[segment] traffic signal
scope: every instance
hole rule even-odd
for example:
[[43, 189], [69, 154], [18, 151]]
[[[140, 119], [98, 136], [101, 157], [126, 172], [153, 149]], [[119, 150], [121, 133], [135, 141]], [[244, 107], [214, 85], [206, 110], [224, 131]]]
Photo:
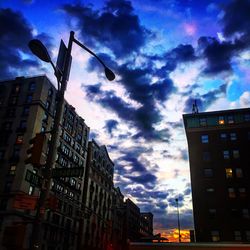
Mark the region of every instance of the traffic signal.
[[27, 151], [27, 153], [29, 156], [25, 161], [26, 164], [31, 164], [34, 166], [40, 166], [42, 165], [41, 160], [43, 151], [43, 147], [46, 137], [44, 133], [37, 133], [35, 137], [30, 140], [29, 143], [31, 146]]

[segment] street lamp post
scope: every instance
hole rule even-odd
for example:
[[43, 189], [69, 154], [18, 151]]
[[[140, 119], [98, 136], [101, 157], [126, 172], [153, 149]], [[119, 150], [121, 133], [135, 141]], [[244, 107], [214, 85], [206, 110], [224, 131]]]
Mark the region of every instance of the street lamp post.
[[180, 226], [180, 224], [179, 211], [178, 198], [176, 198], [175, 201], [176, 201], [177, 209], [177, 213], [178, 227], [178, 234], [179, 242], [181, 242]]
[[41, 212], [41, 208], [44, 208], [45, 202], [49, 195], [51, 183], [52, 173], [52, 169], [54, 168], [55, 160], [56, 160], [57, 146], [59, 140], [60, 132], [60, 125], [62, 118], [64, 103], [64, 94], [66, 90], [69, 75], [71, 64], [71, 54], [73, 42], [80, 46], [91, 54], [103, 65], [107, 79], [111, 81], [115, 79], [115, 75], [104, 63], [98, 56], [89, 49], [74, 38], [74, 32], [71, 30], [65, 57], [64, 60], [64, 67], [62, 72], [59, 72], [59, 70], [53, 63], [48, 53], [46, 47], [42, 43], [42, 42], [36, 39], [29, 42], [29, 47], [33, 54], [34, 54], [43, 61], [51, 64], [54, 70], [55, 75], [58, 83], [57, 100], [54, 123], [51, 132], [51, 139], [44, 173], [43, 175], [44, 179], [42, 188], [40, 193], [35, 220], [31, 245], [32, 250], [41, 250], [41, 242], [40, 238], [41, 230], [41, 224], [43, 216]]

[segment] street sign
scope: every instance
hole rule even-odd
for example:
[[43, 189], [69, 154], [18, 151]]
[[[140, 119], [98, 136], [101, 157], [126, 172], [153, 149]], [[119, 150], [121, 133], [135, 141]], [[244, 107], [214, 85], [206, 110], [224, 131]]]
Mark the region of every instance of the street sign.
[[33, 171], [27, 170], [26, 173], [25, 180], [29, 182], [30, 184], [35, 186], [37, 187], [41, 187], [42, 185], [42, 177], [39, 176], [32, 172]]
[[36, 196], [32, 196], [25, 194], [20, 194], [15, 196], [13, 204], [13, 208], [19, 209], [34, 210], [36, 209], [36, 203], [37, 205], [38, 197]]
[[52, 169], [52, 178], [69, 177], [81, 177], [83, 174], [84, 168], [54, 168], [56, 169]]

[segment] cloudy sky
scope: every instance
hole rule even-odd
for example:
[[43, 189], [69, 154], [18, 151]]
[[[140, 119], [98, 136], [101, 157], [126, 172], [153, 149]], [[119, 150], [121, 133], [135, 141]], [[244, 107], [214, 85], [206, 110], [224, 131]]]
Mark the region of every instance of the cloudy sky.
[[130, 198], [144, 211], [150, 211], [154, 214], [155, 232], [163, 232], [177, 227], [176, 204], [175, 199], [179, 198], [181, 229], [189, 229], [193, 228], [190, 180], [186, 138], [183, 126], [182, 113], [191, 113], [193, 101], [197, 100], [199, 111], [208, 111], [235, 108], [249, 107], [250, 95], [250, 29], [250, 0], [130, 0], [111, 0], [107, 1], [95, 0], [78, 1], [62, 0], [53, 1], [37, 0], [0, 0], [0, 80], [23, 75], [27, 76], [41, 74], [47, 74], [51, 81], [56, 82], [51, 68], [38, 60], [30, 53], [27, 44], [30, 39], [37, 38], [43, 41], [55, 62], [61, 38], [67, 44], [70, 30], [75, 31], [75, 37], [84, 44], [97, 53], [116, 74], [116, 80], [112, 82], [105, 79], [102, 68], [94, 58], [75, 44], [72, 53], [73, 58], [72, 67], [66, 98], [86, 121], [91, 130], [91, 136], [100, 144], [105, 144], [115, 165], [115, 185], [120, 187], [125, 196]]

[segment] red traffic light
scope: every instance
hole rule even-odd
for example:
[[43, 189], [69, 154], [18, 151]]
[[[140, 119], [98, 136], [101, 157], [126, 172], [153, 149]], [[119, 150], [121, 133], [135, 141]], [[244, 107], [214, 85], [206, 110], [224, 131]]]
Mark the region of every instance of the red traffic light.
[[36, 136], [29, 141], [29, 143], [31, 146], [27, 151], [27, 153], [29, 156], [25, 161], [26, 164], [31, 164], [34, 166], [40, 166], [41, 164], [41, 159], [43, 151], [43, 146], [46, 139], [46, 137], [44, 133], [38, 133], [40, 134], [36, 134]]

